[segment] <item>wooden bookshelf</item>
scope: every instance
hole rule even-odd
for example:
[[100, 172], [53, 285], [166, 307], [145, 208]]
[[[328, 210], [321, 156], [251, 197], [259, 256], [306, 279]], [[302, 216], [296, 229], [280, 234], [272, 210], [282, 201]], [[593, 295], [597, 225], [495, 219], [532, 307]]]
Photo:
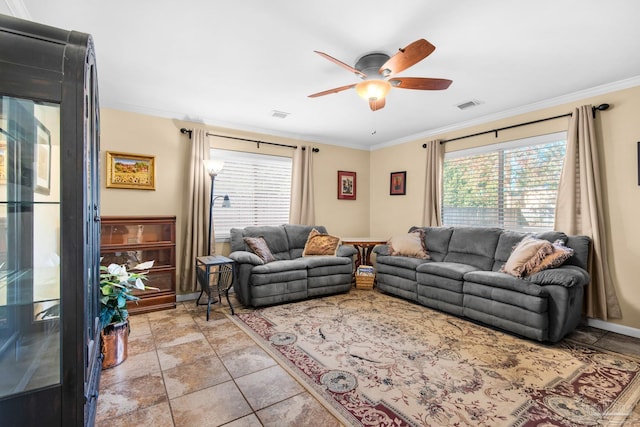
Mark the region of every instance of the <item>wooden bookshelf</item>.
[[176, 235], [175, 230], [176, 216], [110, 216], [101, 218], [101, 265], [108, 265], [112, 263], [123, 264], [129, 269], [142, 262], [154, 260], [154, 265], [148, 274], [147, 285], [159, 288], [160, 290], [137, 291], [133, 293], [141, 299], [137, 302], [129, 302], [128, 307], [130, 314], [136, 314], [175, 308], [176, 304]]

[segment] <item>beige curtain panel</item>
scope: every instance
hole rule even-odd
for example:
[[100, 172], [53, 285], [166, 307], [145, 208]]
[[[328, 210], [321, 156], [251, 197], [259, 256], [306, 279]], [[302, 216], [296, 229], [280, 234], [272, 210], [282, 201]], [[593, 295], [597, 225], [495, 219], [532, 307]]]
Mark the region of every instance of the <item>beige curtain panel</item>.
[[426, 153], [426, 172], [424, 200], [423, 221], [423, 226], [442, 226], [441, 212], [442, 188], [442, 178], [444, 158], [444, 146], [438, 140], [427, 142]]
[[567, 151], [559, 185], [556, 208], [555, 229], [570, 234], [582, 234], [592, 237], [592, 247], [589, 262], [590, 283], [585, 290], [585, 313], [588, 317], [604, 319], [602, 320], [621, 318], [622, 316], [609, 268], [607, 246], [605, 237], [604, 206], [598, 146], [591, 105], [586, 105], [575, 109], [570, 120], [567, 141]]
[[289, 222], [292, 224], [311, 225], [315, 225], [315, 207], [313, 185], [313, 151], [311, 146], [306, 147], [298, 146], [295, 150], [293, 157], [292, 168], [292, 181], [291, 192], [290, 213]]
[[205, 170], [204, 161], [209, 159], [209, 146], [205, 129], [194, 129], [192, 133], [191, 148], [189, 159], [187, 185], [184, 198], [185, 208], [185, 221], [182, 234], [183, 238], [182, 243], [181, 270], [179, 288], [182, 293], [196, 292], [198, 288], [195, 278], [195, 257], [208, 254], [207, 246], [207, 237], [209, 206], [210, 178]]

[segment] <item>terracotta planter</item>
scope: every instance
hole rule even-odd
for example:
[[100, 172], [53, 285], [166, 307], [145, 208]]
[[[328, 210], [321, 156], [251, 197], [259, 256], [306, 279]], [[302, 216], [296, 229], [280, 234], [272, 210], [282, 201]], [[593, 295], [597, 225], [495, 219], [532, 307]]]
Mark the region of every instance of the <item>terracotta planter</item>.
[[127, 358], [128, 346], [128, 337], [130, 330], [128, 321], [107, 325], [101, 332], [101, 352], [103, 356], [102, 369], [108, 369], [116, 366], [123, 362]]

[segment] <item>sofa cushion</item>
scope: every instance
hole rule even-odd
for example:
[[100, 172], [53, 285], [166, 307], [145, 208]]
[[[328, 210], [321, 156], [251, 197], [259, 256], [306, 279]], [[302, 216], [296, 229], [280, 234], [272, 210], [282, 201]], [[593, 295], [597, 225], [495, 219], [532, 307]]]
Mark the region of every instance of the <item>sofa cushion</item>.
[[448, 251], [449, 243], [454, 229], [450, 227], [414, 227], [416, 226], [410, 228], [409, 233], [418, 229], [424, 230], [425, 246], [427, 249], [431, 259], [438, 262], [443, 261]]
[[342, 266], [346, 265], [351, 270], [352, 260], [347, 257], [325, 256], [314, 256], [312, 257], [306, 257], [298, 259], [298, 261], [302, 262], [306, 265], [308, 269], [312, 270], [317, 268], [331, 266]]
[[305, 245], [302, 254], [303, 257], [328, 255], [335, 256], [341, 239], [338, 237], [327, 234], [320, 233], [317, 229], [313, 228], [309, 234]]
[[253, 267], [251, 271], [252, 275], [252, 285], [256, 286], [260, 286], [273, 283], [284, 282], [289, 282], [299, 280], [306, 280], [307, 276], [306, 264], [298, 260], [279, 260], [266, 264]]
[[573, 266], [564, 265], [558, 268], [548, 270], [544, 270], [523, 279], [542, 286], [556, 285], [566, 287], [580, 286], [587, 285], [590, 280], [589, 274], [583, 269]]
[[[548, 311], [548, 294], [533, 295], [515, 290], [508, 289], [492, 285], [488, 285], [471, 282], [465, 282], [462, 290], [465, 295], [472, 295], [490, 301], [496, 301], [513, 306], [519, 307], [537, 313], [544, 313]], [[499, 313], [492, 313], [499, 316]]]
[[390, 255], [395, 256], [403, 256], [424, 259], [430, 259], [425, 245], [424, 234], [424, 230], [420, 229], [415, 230], [415, 231], [405, 234], [394, 236], [386, 243], [389, 247]]
[[230, 246], [231, 252], [244, 251], [249, 250], [244, 241], [244, 229], [236, 228], [230, 228]]
[[[275, 258], [279, 260], [284, 259], [291, 259], [287, 235], [283, 226], [250, 226], [241, 230], [243, 237], [263, 237], [272, 253]], [[246, 242], [242, 248], [237, 249], [233, 246], [236, 242], [232, 240], [232, 250], [250, 250]]]
[[376, 268], [377, 272], [384, 271], [390, 274], [396, 273], [400, 276], [415, 280], [416, 274], [416, 267], [424, 263], [430, 263], [431, 261], [417, 258], [388, 256], [384, 255], [378, 255], [376, 258]]
[[575, 250], [573, 256], [568, 259], [565, 263], [565, 265], [572, 265], [577, 266], [585, 270], [589, 269], [588, 268], [588, 262], [591, 240], [588, 236], [580, 235], [574, 236], [568, 236], [567, 242], [567, 246], [568, 246]]
[[523, 232], [504, 230], [501, 234], [497, 245], [494, 257], [494, 263], [492, 269], [494, 271], [499, 271], [509, 258], [515, 246], [529, 234]]
[[254, 253], [242, 250], [244, 251], [239, 251], [231, 252], [228, 257], [238, 263], [243, 264], [248, 264], [259, 265], [264, 264], [264, 261]]
[[480, 269], [488, 271], [492, 269], [494, 256], [499, 238], [502, 230], [498, 228], [460, 227], [453, 228], [447, 254], [444, 258], [444, 261], [471, 265]]
[[565, 233], [557, 231], [545, 231], [539, 233], [533, 234], [533, 237], [540, 239], [546, 240], [550, 242], [554, 242], [560, 240], [563, 244], [567, 244], [568, 237]]
[[457, 280], [463, 280], [464, 275], [469, 272], [478, 270], [478, 268], [473, 266], [464, 264], [447, 262], [432, 262], [420, 265], [415, 269], [419, 273], [425, 273]]
[[293, 259], [301, 257], [310, 232], [315, 228], [318, 231], [323, 234], [328, 234], [327, 229], [323, 226], [316, 226], [292, 224], [285, 224], [283, 226], [288, 242], [288, 246], [290, 253], [290, 258]]
[[244, 237], [244, 241], [252, 252], [262, 260], [265, 264], [270, 262], [275, 261], [275, 259], [270, 250], [264, 238], [260, 236], [261, 237]]
[[506, 263], [502, 267], [499, 271], [518, 277], [523, 277], [528, 276], [530, 272], [542, 262], [545, 257], [553, 252], [553, 246], [549, 241], [535, 238], [531, 236], [527, 236], [518, 243], [514, 248]]
[[504, 273], [483, 271], [468, 272], [464, 277], [465, 283], [476, 283], [514, 291], [529, 295], [535, 296], [546, 295], [546, 292], [543, 287], [529, 281], [512, 276]]

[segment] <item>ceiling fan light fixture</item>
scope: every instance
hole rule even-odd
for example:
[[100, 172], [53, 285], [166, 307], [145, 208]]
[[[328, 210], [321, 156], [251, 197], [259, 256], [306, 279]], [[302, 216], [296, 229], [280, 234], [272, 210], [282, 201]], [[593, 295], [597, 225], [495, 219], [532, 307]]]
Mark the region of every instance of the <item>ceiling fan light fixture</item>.
[[387, 81], [383, 80], [375, 79], [366, 80], [357, 84], [355, 87], [355, 89], [358, 95], [365, 100], [369, 101], [374, 100], [380, 100], [385, 99], [392, 86]]

